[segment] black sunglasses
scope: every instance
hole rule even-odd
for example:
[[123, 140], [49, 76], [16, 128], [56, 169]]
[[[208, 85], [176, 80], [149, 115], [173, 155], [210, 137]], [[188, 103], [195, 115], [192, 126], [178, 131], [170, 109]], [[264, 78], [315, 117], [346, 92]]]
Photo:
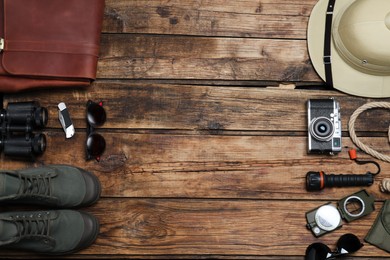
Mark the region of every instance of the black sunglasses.
[[99, 134], [95, 132], [95, 127], [101, 126], [105, 123], [106, 119], [106, 113], [103, 107], [103, 102], [96, 103], [90, 100], [87, 103], [87, 133], [86, 150], [86, 154], [87, 160], [95, 159], [100, 162], [100, 157], [103, 153], [105, 149], [106, 145], [105, 139]]
[[337, 246], [337, 250], [333, 253], [328, 246], [322, 243], [313, 243], [307, 248], [305, 256], [305, 260], [319, 260], [334, 259], [339, 256], [344, 256], [347, 254], [353, 253], [359, 250], [363, 245], [360, 241], [358, 237], [353, 234], [345, 234], [338, 239]]

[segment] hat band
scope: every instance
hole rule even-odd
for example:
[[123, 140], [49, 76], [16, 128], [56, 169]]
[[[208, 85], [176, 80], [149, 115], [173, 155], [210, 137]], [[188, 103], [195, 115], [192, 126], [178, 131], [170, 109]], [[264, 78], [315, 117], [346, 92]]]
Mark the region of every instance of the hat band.
[[326, 83], [329, 87], [333, 88], [332, 64], [331, 59], [331, 40], [332, 30], [333, 12], [335, 4], [335, 0], [329, 0], [328, 3], [326, 14], [324, 42], [324, 48], [323, 59], [325, 70], [325, 79]]

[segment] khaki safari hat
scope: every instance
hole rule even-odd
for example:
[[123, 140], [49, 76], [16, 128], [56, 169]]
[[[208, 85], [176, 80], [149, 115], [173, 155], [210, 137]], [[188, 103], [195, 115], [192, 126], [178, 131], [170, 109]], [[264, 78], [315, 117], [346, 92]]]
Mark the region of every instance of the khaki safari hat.
[[308, 47], [311, 60], [316, 71], [325, 82], [335, 88], [346, 93], [359, 96], [377, 98], [390, 97], [390, 0], [319, 0], [313, 9], [308, 23]]

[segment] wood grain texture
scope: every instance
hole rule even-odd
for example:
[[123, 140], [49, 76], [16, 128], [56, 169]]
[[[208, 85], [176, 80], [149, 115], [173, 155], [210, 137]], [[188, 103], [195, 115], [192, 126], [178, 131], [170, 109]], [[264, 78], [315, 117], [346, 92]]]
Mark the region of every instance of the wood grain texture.
[[[96, 204], [83, 210], [93, 213], [101, 222], [101, 231], [95, 244], [83, 251], [63, 258], [98, 259], [270, 259], [297, 260], [303, 258], [307, 246], [314, 242], [323, 242], [334, 250], [337, 239], [344, 233], [353, 232], [362, 240], [370, 228], [383, 203], [390, 195], [379, 192], [378, 184], [384, 178], [390, 178], [390, 164], [381, 162], [382, 172], [367, 189], [376, 199], [376, 211], [363, 219], [347, 224], [337, 231], [317, 239], [306, 228], [305, 213], [328, 202], [334, 202], [362, 188], [334, 188], [312, 193], [305, 190], [305, 176], [307, 172], [323, 170], [327, 173], [363, 173], [377, 170], [371, 165], [358, 165], [348, 158], [347, 149], [356, 147], [348, 137], [347, 123], [350, 116], [357, 107], [376, 99], [356, 97], [333, 91], [321, 89], [323, 84], [311, 64], [307, 49], [306, 32], [308, 19], [316, 0], [235, 0], [106, 0], [106, 5], [97, 75], [98, 79], [91, 88], [40, 90], [5, 95], [5, 103], [36, 100], [49, 110], [48, 127], [44, 129], [48, 144], [46, 152], [34, 162], [16, 161], [0, 155], [0, 169], [16, 169], [52, 164], [71, 164], [95, 173], [102, 183], [102, 199]], [[341, 104], [343, 139], [343, 152], [335, 156], [307, 155], [307, 113], [305, 104], [308, 99], [335, 97]], [[102, 101], [108, 116], [107, 122], [96, 130], [106, 138], [107, 147], [99, 162], [85, 160], [86, 120], [86, 104], [87, 100]], [[390, 152], [387, 136], [389, 112], [375, 109], [362, 114], [355, 127], [365, 143], [386, 154]], [[59, 123], [57, 106], [59, 102], [66, 102], [76, 130], [74, 138], [67, 140]], [[389, 254], [366, 243], [364, 247], [352, 257], [345, 259], [388, 259]], [[27, 259], [41, 257], [30, 253], [1, 250], [0, 258]], [[358, 149], [358, 157], [365, 160], [372, 158]], [[0, 207], [0, 211], [13, 210], [13, 205]]]
[[[103, 132], [108, 146], [99, 163], [85, 162], [84, 149], [85, 136], [79, 133], [72, 140], [64, 141], [63, 132], [52, 132], [47, 134], [48, 144], [47, 150], [35, 165], [45, 164], [68, 163], [77, 165], [96, 174], [103, 183], [102, 195], [110, 197], [191, 198], [269, 199], [292, 200], [336, 200], [360, 190], [360, 188], [328, 189], [321, 192], [308, 193], [305, 189], [305, 176], [308, 171], [324, 171], [328, 173], [348, 173], [363, 174], [369, 171], [375, 172], [376, 168], [371, 165], [364, 166], [358, 165], [349, 159], [347, 153], [348, 147], [354, 147], [348, 139], [344, 139], [345, 151], [336, 157], [306, 156], [306, 137], [260, 136], [226, 136], [204, 135], [146, 134], [137, 134], [121, 132]], [[378, 201], [389, 197], [380, 192], [378, 185], [383, 178], [389, 178], [389, 165], [383, 163], [382, 172], [376, 179], [375, 185], [368, 188]], [[365, 138], [364, 141], [379, 148], [384, 138]], [[6, 161], [1, 167], [18, 169], [27, 165]], [[366, 155], [359, 153], [359, 158], [368, 159]]]
[[[273, 88], [239, 87], [232, 87], [197, 85], [184, 85], [132, 83], [102, 80], [97, 82], [88, 90], [77, 89], [71, 90], [43, 91], [32, 93], [6, 96], [6, 102], [15, 102], [33, 99], [38, 101], [49, 110], [49, 117], [48, 128], [60, 128], [57, 105], [62, 99], [66, 101], [73, 122], [76, 128], [86, 128], [86, 104], [89, 99], [96, 101], [102, 101], [108, 116], [108, 121], [100, 128], [107, 129], [126, 129], [135, 131], [146, 130], [162, 131], [167, 130], [186, 130], [196, 132], [200, 134], [232, 134], [255, 135], [279, 132], [278, 135], [306, 135], [307, 125], [307, 112], [306, 103], [308, 99], [325, 98], [334, 97], [341, 105], [342, 128], [346, 135], [349, 118], [358, 107], [375, 100], [346, 95], [335, 91], [293, 90]], [[385, 135], [390, 121], [387, 110], [373, 109], [362, 114], [356, 121], [356, 130], [360, 132], [371, 132], [371, 135]], [[381, 99], [385, 102], [390, 99]]]
[[[101, 232], [95, 244], [82, 252], [83, 256], [93, 255], [122, 257], [128, 255], [146, 256], [163, 255], [168, 252], [172, 255], [203, 255], [204, 257], [216, 255], [227, 256], [231, 255], [256, 256], [267, 256], [271, 253], [282, 258], [286, 256], [297, 256], [303, 254], [308, 244], [318, 241], [305, 227], [305, 212], [324, 204], [323, 202], [285, 201], [261, 200], [257, 201], [247, 200], [198, 200], [176, 199], [103, 199], [96, 205], [85, 210], [99, 217], [101, 224]], [[321, 238], [322, 242], [332, 247], [340, 236], [347, 232], [351, 232], [363, 238], [370, 228], [370, 224], [374, 221], [377, 214], [373, 213], [368, 216], [353, 223], [346, 224], [338, 230]], [[388, 256], [374, 246], [366, 245], [357, 254], [364, 257], [373, 256]], [[380, 207], [381, 203], [376, 204]]]
[[306, 45], [306, 28], [309, 14], [316, 1], [299, 2], [295, 1], [253, 1], [241, 0], [234, 1], [107, 1], [103, 31], [116, 34], [103, 35], [101, 57], [97, 76], [105, 78], [148, 79], [219, 80], [245, 80], [291, 82], [322, 82], [310, 65]]
[[253, 1], [244, 0], [232, 1], [218, 0], [198, 1], [194, 0], [190, 1], [155, 1], [129, 1], [107, 0], [106, 5], [105, 20], [103, 32], [112, 33], [127, 33], [150, 34], [210, 36], [221, 36], [257, 38], [283, 38], [302, 39], [306, 38], [306, 28], [309, 14], [316, 1], [273, 1], [269, 0]]
[[[96, 244], [81, 254], [85, 257], [157, 257], [163, 255], [194, 257], [201, 256], [236, 257], [240, 256], [265, 257], [271, 255], [287, 259], [302, 255], [307, 245], [315, 240], [305, 228], [304, 212], [329, 201], [336, 201], [361, 189], [360, 188], [328, 189], [318, 193], [305, 192], [305, 173], [311, 170], [323, 170], [329, 173], [364, 173], [369, 170], [374, 171], [371, 166], [360, 166], [349, 160], [346, 151], [354, 146], [348, 138], [344, 138], [344, 152], [334, 157], [307, 155], [306, 120], [305, 101], [310, 98], [335, 96], [342, 104], [344, 130], [346, 120], [355, 108], [369, 101], [365, 99], [334, 92], [235, 87], [191, 86], [187, 85], [130, 84], [125, 82], [99, 81], [89, 90], [61, 90], [54, 92], [43, 91], [18, 95], [6, 95], [7, 102], [15, 102], [33, 98], [49, 109], [49, 129], [45, 130], [48, 140], [47, 152], [35, 163], [14, 162], [2, 157], [1, 168], [11, 169], [48, 164], [64, 163], [73, 164], [95, 173], [102, 182], [102, 201], [90, 209], [102, 220], [102, 232]], [[103, 100], [108, 116], [107, 124], [97, 130], [106, 138], [108, 146], [100, 162], [86, 162], [84, 157], [85, 127], [85, 104], [88, 99]], [[386, 112], [372, 111], [358, 125], [364, 132], [363, 141], [385, 152], [389, 151], [384, 133], [388, 118]], [[57, 118], [57, 100], [66, 100], [77, 130], [76, 137], [66, 141]], [[383, 171], [368, 190], [375, 196], [378, 205], [389, 196], [380, 192], [377, 185], [384, 177], [389, 177], [389, 164], [382, 164]], [[357, 225], [351, 224], [348, 230], [363, 237], [372, 223], [371, 217]], [[362, 257], [384, 255], [368, 245], [369, 250], [358, 253]], [[331, 245], [340, 232], [336, 235], [323, 240]], [[358, 152], [359, 158], [370, 159], [364, 153]], [[384, 120], [375, 120], [379, 114]], [[291, 204], [295, 205], [291, 212]]]
[[319, 78], [311, 66], [307, 52], [306, 41], [235, 38], [216, 38], [179, 36], [171, 37], [148, 35], [115, 34], [111, 35], [103, 35], [101, 42], [101, 51], [98, 69], [98, 78], [140, 79], [184, 79], [189, 80], [193, 79], [212, 80], [263, 80], [283, 82], [296, 82], [301, 81], [318, 82]]

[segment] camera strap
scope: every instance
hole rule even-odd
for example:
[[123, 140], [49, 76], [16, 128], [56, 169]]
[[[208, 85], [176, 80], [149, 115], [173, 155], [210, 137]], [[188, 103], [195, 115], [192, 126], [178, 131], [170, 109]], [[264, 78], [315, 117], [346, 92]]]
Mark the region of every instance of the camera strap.
[[324, 64], [325, 72], [325, 80], [327, 85], [331, 88], [333, 88], [332, 66], [331, 55], [331, 40], [332, 30], [333, 12], [335, 4], [335, 0], [329, 0], [326, 13], [325, 27], [324, 44], [323, 60]]

